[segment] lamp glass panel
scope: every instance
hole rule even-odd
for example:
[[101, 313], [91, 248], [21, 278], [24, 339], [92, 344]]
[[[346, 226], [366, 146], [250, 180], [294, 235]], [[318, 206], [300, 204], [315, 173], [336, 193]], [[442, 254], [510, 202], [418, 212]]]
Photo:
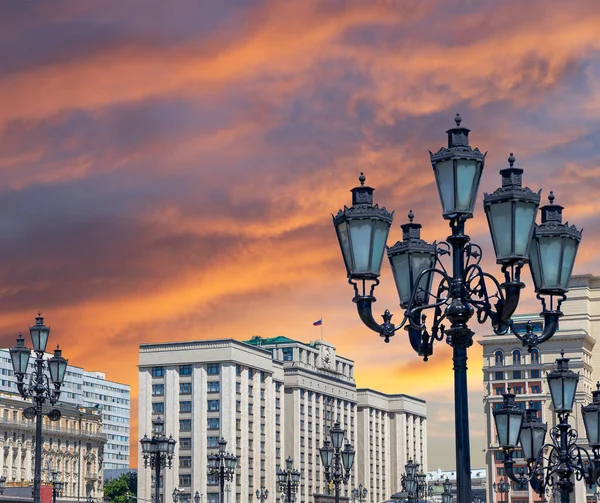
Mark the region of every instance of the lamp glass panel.
[[523, 420], [523, 414], [510, 414], [509, 416], [508, 435], [509, 445], [516, 446], [518, 443], [520, 433]]
[[454, 161], [451, 159], [446, 161], [436, 162], [434, 171], [443, 209], [444, 213], [449, 212], [453, 212], [455, 207], [454, 194]]
[[531, 202], [524, 202], [520, 201], [516, 203], [515, 209], [514, 232], [514, 254], [522, 256], [527, 256], [529, 250], [531, 233], [535, 220], [537, 205]]
[[543, 276], [543, 288], [554, 288], [559, 286], [560, 259], [562, 247], [562, 238], [558, 236], [539, 237], [540, 255], [542, 264]]
[[508, 440], [508, 418], [506, 414], [496, 414], [494, 416], [496, 427], [498, 437], [499, 445], [504, 447], [509, 445]]
[[538, 428], [534, 428], [532, 434], [532, 440], [533, 454], [535, 459], [537, 459], [544, 444], [546, 432], [546, 429]]
[[560, 287], [565, 289], [568, 287], [568, 283], [571, 276], [572, 271], [578, 246], [578, 242], [571, 238], [565, 238], [564, 242], [563, 259], [561, 266], [561, 274]]
[[52, 382], [60, 384], [60, 381], [57, 381], [58, 377], [58, 368], [59, 364], [58, 360], [52, 358], [48, 360], [48, 366]]
[[523, 457], [525, 460], [529, 460], [533, 459], [533, 442], [532, 437], [533, 429], [530, 427], [524, 426], [521, 431], [520, 439], [520, 443], [523, 451]]
[[342, 428], [335, 427], [330, 430], [330, 434], [332, 442], [332, 444], [335, 449], [339, 449], [342, 447], [344, 438], [345, 432]]
[[64, 359], [62, 359], [59, 364], [58, 373], [58, 379], [61, 384], [63, 383], [67, 368], [68, 364], [68, 360]]
[[346, 470], [350, 470], [354, 464], [355, 450], [345, 449], [342, 453], [342, 462], [345, 469]]
[[443, 493], [442, 496], [442, 503], [452, 503], [452, 496], [451, 494]]
[[343, 221], [338, 224], [337, 228], [336, 228], [344, 261], [348, 272], [353, 272], [354, 268], [350, 246], [348, 231], [348, 226], [346, 221]]
[[489, 216], [493, 230], [492, 236], [495, 247], [496, 255], [498, 259], [511, 255], [511, 241], [512, 225], [513, 221], [512, 216], [512, 201], [506, 201], [508, 202], [494, 203], [489, 206]]
[[456, 178], [457, 192], [456, 209], [463, 211], [472, 211], [473, 205], [474, 190], [478, 186], [480, 174], [480, 169], [476, 160], [458, 159], [457, 161]]
[[17, 351], [10, 351], [12, 361], [13, 369], [15, 373], [25, 374], [27, 371], [28, 364], [30, 357], [30, 351], [24, 347], [25, 350]]
[[331, 465], [333, 454], [333, 449], [327, 446], [327, 447], [323, 446], [320, 450], [321, 460], [323, 465], [327, 470]]
[[[435, 266], [435, 255], [428, 253], [412, 253], [413, 273], [413, 281], [415, 284], [420, 274], [427, 269]], [[427, 297], [430, 290], [433, 279], [433, 273], [427, 273], [422, 276], [421, 279], [416, 287], [417, 291], [421, 290], [418, 295], [421, 301], [427, 301]]]
[[371, 245], [372, 219], [357, 219], [348, 221], [348, 224], [350, 236], [350, 241], [352, 248], [354, 260], [355, 273], [366, 273], [370, 272], [370, 257]]
[[401, 304], [406, 304], [410, 301], [411, 293], [411, 282], [409, 264], [409, 253], [397, 253], [390, 258], [391, 263], [394, 275], [394, 278]]
[[586, 411], [585, 408], [582, 412], [586, 433], [587, 438], [590, 445], [596, 445], [600, 444], [600, 420], [600, 409], [590, 411]]
[[40, 352], [45, 352], [47, 344], [49, 333], [48, 328], [42, 328], [36, 327], [29, 331], [32, 339], [32, 343], [35, 351]]
[[563, 392], [562, 379], [548, 379], [548, 384], [550, 389], [552, 402], [554, 410], [564, 410], [564, 396]]
[[563, 402], [566, 410], [572, 411], [576, 392], [576, 388], [578, 383], [578, 379], [563, 379], [563, 391], [564, 395]]
[[380, 274], [385, 247], [390, 226], [390, 223], [382, 220], [374, 220], [372, 256], [371, 259], [371, 266], [372, 272], [378, 275]]
[[543, 286], [542, 279], [542, 275], [541, 266], [539, 258], [539, 247], [538, 238], [534, 236], [530, 244], [529, 261], [530, 269], [536, 293]]

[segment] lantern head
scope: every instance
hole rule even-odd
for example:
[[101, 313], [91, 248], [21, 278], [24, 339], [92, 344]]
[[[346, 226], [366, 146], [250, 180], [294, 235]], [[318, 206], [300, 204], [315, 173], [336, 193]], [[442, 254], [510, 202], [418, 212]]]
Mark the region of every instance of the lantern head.
[[511, 393], [509, 386], [508, 392], [503, 394], [503, 402], [500, 408], [493, 410], [493, 414], [496, 426], [499, 444], [503, 450], [510, 449], [517, 447], [523, 421], [523, 411], [515, 405], [515, 394]]
[[589, 444], [592, 449], [600, 449], [600, 381], [597, 384], [597, 389], [593, 393], [593, 400], [591, 404], [582, 407], [582, 413], [588, 441]]
[[57, 347], [54, 352], [54, 356], [48, 360], [48, 365], [51, 379], [58, 389], [62, 385], [67, 368], [68, 364], [68, 360], [62, 357], [62, 351], [57, 344]]
[[561, 357], [556, 360], [556, 368], [547, 374], [547, 381], [550, 389], [552, 402], [555, 413], [560, 414], [564, 413], [568, 414], [572, 412], [579, 377], [579, 373], [576, 373], [569, 369], [569, 359], [564, 357], [564, 352], [561, 352]]
[[13, 370], [18, 380], [22, 380], [27, 371], [29, 359], [30, 359], [30, 349], [24, 346], [24, 340], [20, 332], [16, 342], [16, 346], [9, 350], [12, 362]]
[[29, 328], [33, 347], [36, 352], [41, 353], [45, 352], [50, 330], [43, 322], [43, 318], [39, 312], [36, 318], [36, 324]]
[[538, 458], [544, 444], [547, 428], [547, 424], [541, 422], [541, 418], [538, 417], [537, 410], [532, 408], [533, 403], [530, 403], [530, 408], [526, 410], [525, 419], [521, 428], [520, 441], [525, 461], [529, 462], [533, 462]]

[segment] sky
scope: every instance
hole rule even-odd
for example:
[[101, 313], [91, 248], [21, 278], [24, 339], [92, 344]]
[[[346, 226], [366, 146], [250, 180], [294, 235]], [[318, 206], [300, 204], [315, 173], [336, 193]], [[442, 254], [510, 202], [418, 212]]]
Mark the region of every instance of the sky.
[[[599, 219], [596, 199], [600, 186], [600, 11], [595, 0], [196, 0], [140, 0], [62, 1], [45, 2], [0, 2], [0, 335], [3, 347], [13, 346], [18, 331], [26, 332], [39, 309], [52, 329], [50, 344], [59, 343], [71, 363], [132, 385], [132, 444], [137, 450], [137, 364], [139, 343], [281, 335], [308, 342], [321, 336], [311, 322], [323, 317], [323, 336], [356, 364], [356, 384], [390, 393], [405, 393], [428, 400], [429, 469], [454, 467], [451, 348], [440, 342], [427, 364], [416, 356], [401, 331], [387, 346], [358, 320], [330, 216], [350, 201], [350, 191], [363, 170], [378, 202], [396, 213], [389, 244], [401, 238], [400, 226], [411, 208], [429, 242], [447, 237], [428, 154], [442, 147], [457, 111], [470, 131], [471, 144], [488, 153], [475, 215], [466, 230], [485, 250], [484, 266], [497, 275], [481, 199], [500, 185], [499, 171], [512, 151], [528, 185], [546, 197], [553, 189], [568, 221], [586, 229], [574, 272], [598, 274]], [[483, 467], [484, 431], [481, 345], [469, 349], [472, 465]], [[389, 264], [384, 262], [375, 316], [388, 308], [402, 318]], [[527, 289], [520, 312], [538, 311], [528, 272], [524, 273]], [[477, 327], [479, 336], [491, 328]]]

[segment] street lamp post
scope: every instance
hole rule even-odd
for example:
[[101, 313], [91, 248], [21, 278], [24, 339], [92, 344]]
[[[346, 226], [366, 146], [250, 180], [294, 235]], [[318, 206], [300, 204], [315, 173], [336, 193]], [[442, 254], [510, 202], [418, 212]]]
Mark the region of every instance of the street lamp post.
[[300, 471], [293, 468], [293, 459], [289, 456], [286, 461], [286, 470], [281, 469], [277, 472], [278, 484], [280, 492], [285, 499], [285, 503], [293, 503], [295, 500], [295, 496], [298, 490], [300, 478]]
[[200, 503], [201, 499], [201, 495], [200, 495], [199, 491], [196, 491], [194, 497], [194, 503]]
[[362, 501], [366, 500], [368, 492], [367, 488], [365, 487], [361, 484], [356, 488], [354, 488], [352, 492], [352, 496], [354, 501], [358, 501], [358, 503], [362, 503]]
[[451, 491], [452, 484], [448, 478], [446, 478], [443, 484], [442, 501], [442, 503], [452, 503], [453, 499], [453, 497]]
[[160, 491], [161, 469], [166, 467], [171, 468], [173, 456], [176, 442], [171, 435], [167, 438], [164, 432], [164, 420], [159, 417], [152, 421], [153, 428], [152, 437], [150, 438], [146, 435], [140, 440], [145, 468], [149, 467], [155, 470], [155, 492], [154, 497], [155, 503], [160, 503]]
[[350, 471], [354, 462], [355, 452], [348, 440], [343, 448], [345, 430], [341, 428], [340, 423], [336, 422], [333, 428], [330, 429], [330, 436], [331, 440], [326, 440], [320, 450], [320, 455], [323, 466], [325, 470], [325, 478], [328, 483], [333, 483], [335, 490], [335, 503], [339, 503], [340, 493], [340, 488], [342, 483], [347, 484], [350, 477]]
[[[550, 432], [550, 442], [546, 443], [547, 423], [542, 423], [533, 406], [524, 412], [515, 404], [515, 396], [509, 388], [507, 393], [503, 394], [503, 402], [500, 408], [493, 411], [498, 435], [498, 442], [504, 454], [504, 466], [506, 474], [510, 479], [519, 484], [530, 484], [533, 490], [543, 497], [547, 487], [557, 486], [561, 499], [561, 503], [568, 503], [574, 489], [573, 476], [591, 486], [597, 482], [600, 475], [600, 381], [597, 390], [593, 392], [593, 402], [582, 408], [583, 420], [592, 454], [578, 443], [579, 433], [569, 423], [569, 417], [572, 412], [579, 378], [579, 374], [569, 369], [569, 359], [562, 354], [556, 361], [556, 368], [546, 375], [554, 412], [558, 417], [558, 423]], [[527, 469], [514, 470], [513, 452], [519, 444], [523, 452], [523, 457], [527, 464]]]
[[409, 460], [405, 467], [405, 473], [401, 475], [401, 483], [406, 496], [409, 501], [417, 501], [427, 495], [427, 491], [426, 474], [423, 472], [417, 472], [420, 465]]
[[257, 489], [256, 492], [257, 499], [262, 502], [266, 501], [267, 498], [269, 493], [268, 489], [265, 489], [264, 486], [261, 486], [260, 489]]
[[[562, 206], [554, 204], [554, 193], [550, 193], [549, 204], [541, 208], [541, 225], [534, 224], [541, 194], [522, 186], [522, 169], [514, 167], [515, 159], [511, 152], [508, 167], [501, 170], [502, 187], [484, 197], [484, 205], [497, 262], [504, 277], [502, 285], [480, 266], [482, 251], [465, 232], [465, 223], [472, 218], [486, 155], [469, 145], [469, 129], [461, 126], [462, 118], [457, 114], [455, 127], [448, 130], [448, 145], [430, 156], [442, 207], [442, 217], [449, 222], [451, 233], [445, 241], [429, 244], [420, 238], [421, 225], [413, 222], [414, 214], [409, 212], [409, 222], [401, 225], [403, 240], [386, 249], [405, 317], [397, 327], [392, 322], [392, 312], [385, 310], [382, 324], [375, 320], [372, 310], [375, 288], [378, 284], [385, 247], [393, 214], [373, 203], [373, 188], [365, 185], [365, 176], [361, 173], [358, 186], [352, 189], [352, 206], [339, 211], [333, 218], [349, 281], [353, 285], [358, 313], [364, 324], [387, 341], [404, 326], [412, 348], [426, 361], [433, 353], [434, 342], [444, 340], [453, 348], [457, 495], [461, 503], [471, 503], [471, 472], [467, 380], [467, 348], [473, 344], [473, 331], [467, 326], [474, 314], [479, 324], [490, 320], [495, 333], [503, 334], [511, 330], [526, 346], [533, 347], [549, 339], [556, 331], [581, 235], [579, 230], [562, 222]], [[521, 270], [525, 263], [529, 263], [536, 292], [542, 303], [544, 328], [541, 334], [534, 333], [532, 324], [523, 335], [512, 329], [511, 317], [517, 307], [522, 287]], [[451, 267], [446, 268], [442, 259], [446, 255], [451, 256]], [[426, 317], [427, 310], [432, 310], [432, 316]], [[434, 277], [439, 281], [434, 289]]]
[[208, 455], [208, 474], [216, 479], [218, 479], [220, 487], [220, 496], [219, 503], [224, 503], [224, 491], [225, 481], [233, 481], [236, 467], [237, 465], [237, 458], [234, 454], [225, 452], [227, 441], [222, 438], [218, 441], [219, 449], [218, 454], [214, 454]]
[[[35, 452], [33, 497], [34, 503], [40, 503], [42, 452], [42, 440], [43, 406], [47, 402], [53, 405], [60, 399], [61, 389], [68, 363], [66, 359], [62, 357], [62, 352], [58, 345], [54, 352], [54, 356], [46, 360], [44, 356], [50, 332], [50, 328], [44, 325], [42, 316], [39, 312], [35, 324], [29, 328], [33, 347], [35, 353], [34, 368], [27, 384], [24, 383], [30, 357], [30, 349], [25, 346], [21, 333], [16, 341], [16, 346], [10, 349], [10, 355], [19, 393], [24, 399], [32, 399], [34, 405], [25, 409], [22, 414], [29, 419], [36, 418]], [[45, 413], [51, 421], [58, 421], [62, 415], [57, 408]], [[50, 375], [49, 379], [46, 370]]]
[[62, 496], [62, 491], [64, 486], [64, 482], [60, 478], [58, 471], [52, 470], [51, 472], [52, 496], [53, 503], [56, 503], [57, 496]]
[[502, 477], [497, 485], [495, 482], [492, 485], [493, 491], [500, 494], [500, 503], [508, 501], [508, 494], [510, 490], [510, 483], [504, 481]]
[[[176, 487], [177, 488], [174, 488], [172, 495], [173, 501], [174, 503], [178, 503], [184, 491]], [[186, 503], [188, 502], [183, 502], [182, 500], [182, 503]]]

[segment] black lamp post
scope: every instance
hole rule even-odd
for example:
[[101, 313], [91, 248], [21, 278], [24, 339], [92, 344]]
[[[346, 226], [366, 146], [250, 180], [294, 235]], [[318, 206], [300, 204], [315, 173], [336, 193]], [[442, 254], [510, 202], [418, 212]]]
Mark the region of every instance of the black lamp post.
[[199, 491], [196, 491], [194, 497], [194, 503], [200, 503], [201, 498], [201, 494], [200, 496]]
[[492, 485], [493, 491], [500, 494], [500, 502], [507, 502], [508, 494], [510, 490], [510, 483], [504, 481], [504, 478], [501, 478], [497, 485], [495, 482]]
[[[173, 501], [174, 503], [178, 503], [184, 491], [177, 488], [174, 488], [172, 495]], [[183, 502], [181, 503], [187, 503], [185, 502], [181, 501]]]
[[[558, 423], [550, 432], [550, 443], [544, 443], [548, 425], [542, 422], [533, 408], [528, 408], [525, 414], [515, 404], [515, 396], [508, 388], [508, 393], [503, 394], [503, 405], [493, 412], [500, 446], [504, 454], [504, 465], [507, 476], [518, 484], [529, 484], [543, 498], [547, 487], [556, 486], [561, 495], [561, 503], [568, 503], [574, 488], [571, 478], [575, 475], [578, 480], [583, 479], [588, 486], [595, 484], [600, 475], [600, 382], [597, 390], [593, 392], [593, 402], [582, 408], [583, 420], [592, 454], [578, 444], [578, 431], [569, 424], [569, 417], [572, 412], [579, 375], [568, 368], [569, 359], [562, 357], [556, 360], [557, 368], [546, 375], [554, 411], [558, 417]], [[523, 451], [523, 457], [527, 464], [527, 470], [520, 469], [516, 472], [514, 468], [513, 452], [519, 443]]]
[[409, 501], [416, 501], [427, 496], [427, 491], [426, 474], [423, 472], [418, 472], [419, 464], [409, 460], [405, 467], [405, 473], [401, 475], [401, 483], [406, 496]]
[[451, 494], [451, 489], [452, 485], [448, 478], [447, 477], [443, 484], [442, 503], [452, 503], [453, 499], [452, 492]]
[[164, 420], [160, 417], [152, 421], [153, 428], [152, 439], [146, 435], [140, 440], [145, 468], [149, 467], [155, 470], [155, 493], [154, 497], [155, 503], [160, 503], [160, 491], [161, 469], [166, 467], [171, 468], [173, 456], [176, 442], [171, 435], [167, 438], [164, 432]]
[[258, 488], [256, 491], [256, 493], [257, 499], [261, 501], [261, 502], [266, 501], [267, 498], [269, 493], [268, 489], [265, 489], [262, 485], [259, 490]]
[[65, 483], [61, 481], [58, 471], [52, 469], [51, 473], [52, 495], [53, 503], [57, 503], [56, 502], [57, 497], [62, 496], [62, 491]]
[[[15, 347], [10, 349], [11, 359], [19, 393], [24, 399], [32, 399], [34, 405], [25, 409], [22, 414], [29, 419], [36, 418], [35, 452], [33, 498], [35, 503], [40, 503], [42, 452], [42, 438], [43, 406], [47, 401], [53, 406], [60, 398], [61, 389], [68, 363], [66, 359], [62, 357], [62, 352], [58, 345], [54, 352], [54, 356], [46, 360], [44, 356], [50, 332], [50, 328], [44, 325], [42, 316], [39, 312], [35, 324], [29, 328], [33, 347], [35, 353], [34, 368], [27, 385], [24, 383], [30, 357], [30, 349], [25, 346], [22, 334], [17, 338]], [[46, 413], [50, 421], [58, 421], [62, 415], [58, 409], [54, 409]], [[47, 369], [51, 378], [46, 374]]]
[[352, 494], [353, 500], [362, 503], [362, 501], [366, 500], [368, 492], [367, 488], [365, 487], [361, 484], [360, 483], [358, 487], [353, 489]]
[[320, 450], [321, 461], [325, 470], [325, 478], [328, 483], [333, 483], [335, 490], [335, 503], [339, 503], [340, 493], [340, 488], [342, 483], [347, 484], [350, 477], [350, 471], [354, 462], [355, 452], [348, 440], [342, 450], [342, 446], [344, 442], [345, 430], [341, 428], [340, 423], [336, 422], [333, 428], [330, 429], [330, 436], [331, 440], [326, 440]]
[[218, 454], [214, 454], [208, 455], [208, 474], [219, 481], [220, 489], [220, 498], [219, 503], [224, 503], [224, 491], [225, 481], [233, 481], [236, 467], [237, 465], [237, 458], [234, 454], [225, 452], [227, 442], [222, 438], [218, 441], [219, 449]]
[[299, 470], [293, 468], [293, 459], [289, 456], [286, 461], [286, 470], [281, 469], [277, 473], [278, 485], [281, 493], [285, 500], [285, 503], [293, 503], [295, 500], [295, 496], [299, 488], [300, 476], [301, 474]]
[[[352, 206], [339, 211], [333, 218], [349, 281], [353, 286], [359, 316], [365, 325], [379, 334], [387, 343], [399, 328], [405, 327], [412, 347], [426, 361], [433, 352], [433, 343], [444, 339], [453, 348], [457, 493], [459, 502], [471, 502], [471, 473], [467, 391], [467, 348], [473, 344], [473, 333], [467, 324], [475, 313], [478, 323], [490, 320], [495, 333], [503, 334], [512, 328], [511, 317], [517, 306], [523, 284], [520, 279], [522, 266], [529, 262], [536, 292], [542, 303], [545, 325], [542, 334], [534, 334], [531, 323], [524, 334], [513, 332], [525, 345], [532, 347], [552, 337], [557, 330], [561, 304], [565, 297], [581, 234], [575, 227], [562, 223], [562, 206], [554, 204], [554, 194], [550, 193], [550, 204], [541, 208], [541, 225], [534, 224], [541, 195], [522, 186], [522, 169], [514, 167], [515, 157], [510, 154], [509, 167], [501, 170], [502, 186], [493, 193], [484, 195], [484, 206], [498, 263], [504, 276], [502, 284], [480, 267], [481, 248], [465, 234], [465, 222], [472, 217], [486, 155], [470, 147], [468, 137], [470, 130], [461, 126], [461, 118], [457, 114], [455, 127], [448, 130], [448, 145], [430, 156], [442, 207], [442, 217], [449, 221], [451, 232], [446, 241], [430, 244], [420, 238], [421, 225], [413, 222], [414, 214], [409, 211], [409, 222], [402, 225], [403, 240], [387, 249], [404, 317], [397, 327], [392, 322], [392, 314], [386, 309], [381, 324], [373, 318], [374, 289], [379, 283], [380, 270], [393, 214], [373, 203], [373, 187], [364, 185], [366, 179], [363, 174], [359, 177], [360, 185], [352, 189]], [[451, 254], [452, 267], [447, 270], [441, 258]], [[432, 288], [434, 276], [439, 279], [437, 288]], [[425, 310], [434, 311], [426, 321]]]
[[0, 476], [0, 495], [3, 495], [6, 485], [6, 477], [4, 476]]

